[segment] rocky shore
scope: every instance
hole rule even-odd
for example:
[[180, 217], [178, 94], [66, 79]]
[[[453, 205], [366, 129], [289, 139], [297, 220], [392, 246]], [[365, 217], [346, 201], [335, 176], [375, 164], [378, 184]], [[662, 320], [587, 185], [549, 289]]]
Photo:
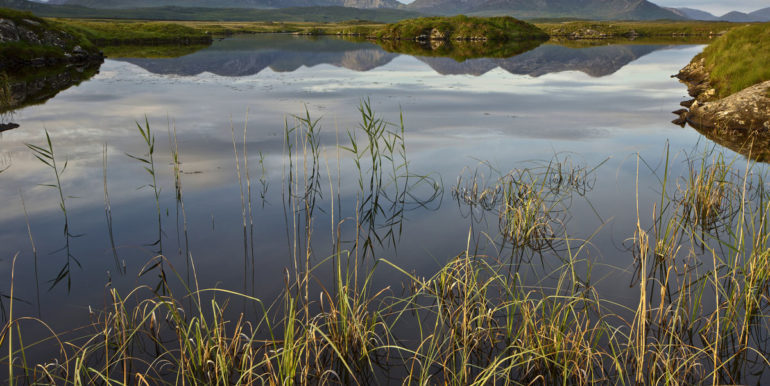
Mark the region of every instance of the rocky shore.
[[17, 14], [0, 14], [0, 71], [9, 72], [23, 71], [33, 68], [71, 64], [76, 65], [103, 61], [103, 56], [97, 48], [88, 42], [63, 30], [59, 29], [45, 21], [31, 15]]
[[736, 93], [720, 99], [709, 78], [709, 72], [705, 65], [705, 59], [696, 57], [693, 61], [680, 71], [676, 76], [679, 80], [687, 85], [689, 94], [695, 99], [682, 103], [684, 109], [674, 112], [681, 117], [673, 122], [682, 125], [686, 123], [700, 129], [713, 129], [743, 131], [761, 131], [770, 133], [770, 81], [766, 81], [744, 89]]

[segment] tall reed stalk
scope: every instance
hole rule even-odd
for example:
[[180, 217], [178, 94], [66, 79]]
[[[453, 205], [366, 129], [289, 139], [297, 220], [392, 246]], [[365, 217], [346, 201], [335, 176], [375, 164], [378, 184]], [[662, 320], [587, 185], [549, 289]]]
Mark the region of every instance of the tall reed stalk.
[[30, 144], [26, 144], [36, 158], [53, 171], [55, 182], [51, 184], [43, 184], [42, 186], [48, 187], [57, 190], [59, 201], [59, 207], [63, 215], [64, 223], [63, 232], [65, 244], [62, 249], [65, 253], [66, 257], [66, 261], [55, 278], [51, 282], [50, 289], [54, 288], [57, 284], [66, 279], [68, 292], [71, 288], [71, 265], [73, 261], [80, 268], [79, 260], [73, 256], [70, 246], [72, 237], [78, 237], [70, 232], [70, 225], [67, 207], [61, 177], [68, 165], [68, 161], [65, 160], [64, 165], [60, 168], [57, 163], [57, 161], [52, 140], [47, 130], [45, 131], [46, 143], [45, 147]]
[[148, 246], [157, 246], [156, 257], [153, 263], [146, 266], [142, 274], [144, 274], [158, 268], [159, 272], [159, 281], [155, 289], [164, 292], [167, 290], [167, 279], [164, 265], [163, 252], [163, 238], [162, 215], [160, 204], [160, 199], [161, 189], [158, 185], [157, 178], [157, 173], [155, 165], [155, 137], [151, 130], [147, 116], [145, 119], [145, 124], [143, 128], [137, 121], [136, 125], [147, 148], [147, 152], [139, 156], [126, 153], [127, 156], [140, 162], [145, 165], [144, 170], [151, 176], [152, 182], [148, 186], [152, 189], [156, 210], [158, 239]]

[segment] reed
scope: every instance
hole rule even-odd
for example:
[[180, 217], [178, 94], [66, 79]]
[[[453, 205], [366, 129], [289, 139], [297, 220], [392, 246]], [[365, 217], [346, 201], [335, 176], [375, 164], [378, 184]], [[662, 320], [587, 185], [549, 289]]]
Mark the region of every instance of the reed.
[[112, 252], [115, 263], [116, 270], [121, 274], [125, 274], [126, 272], [125, 265], [121, 266], [120, 258], [117, 252], [117, 248], [115, 242], [113, 227], [113, 222], [111, 204], [109, 195], [107, 182], [108, 178], [107, 171], [108, 157], [106, 144], [103, 145], [103, 161], [102, 165], [103, 173], [104, 200], [105, 204], [105, 215], [107, 224], [107, 228]]
[[[157, 174], [154, 157], [155, 153], [155, 137], [151, 130], [149, 120], [145, 116], [145, 124], [143, 128], [137, 121], [136, 125], [147, 148], [147, 152], [142, 155], [133, 155], [126, 153], [127, 156], [143, 164], [144, 169], [150, 176], [152, 180], [148, 186], [152, 189], [156, 209], [158, 237], [157, 240], [149, 244], [149, 246], [157, 246], [156, 256], [163, 256], [163, 236], [162, 215], [160, 203], [160, 197], [161, 191], [157, 181]], [[166, 273], [164, 267], [164, 259], [160, 258], [155, 258], [154, 263], [145, 267], [143, 274], [147, 273], [157, 268], [159, 269], [159, 281], [156, 288], [157, 290], [166, 291], [167, 283]]]
[[65, 160], [64, 165], [59, 167], [56, 157], [52, 140], [47, 130], [45, 131], [46, 141], [45, 147], [30, 144], [26, 144], [36, 158], [45, 165], [53, 172], [55, 179], [54, 183], [50, 184], [43, 184], [42, 186], [51, 188], [57, 191], [59, 200], [59, 207], [63, 215], [64, 222], [63, 231], [65, 245], [61, 250], [65, 251], [66, 260], [56, 277], [51, 282], [50, 289], [54, 288], [57, 284], [66, 279], [68, 292], [71, 288], [71, 270], [73, 261], [80, 268], [80, 264], [71, 251], [71, 239], [78, 236], [70, 233], [70, 225], [65, 196], [61, 179], [62, 174], [65, 172], [69, 162]]

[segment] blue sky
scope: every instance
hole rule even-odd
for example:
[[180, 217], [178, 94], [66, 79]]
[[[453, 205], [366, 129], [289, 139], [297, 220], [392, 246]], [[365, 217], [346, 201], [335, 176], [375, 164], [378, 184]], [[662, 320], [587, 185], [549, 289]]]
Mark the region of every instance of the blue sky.
[[[661, 6], [670, 7], [686, 7], [699, 9], [713, 13], [719, 16], [727, 12], [735, 10], [745, 12], [749, 12], [770, 6], [770, 0], [651, 0], [652, 2]], [[414, 0], [397, 0], [403, 3], [410, 3]]]

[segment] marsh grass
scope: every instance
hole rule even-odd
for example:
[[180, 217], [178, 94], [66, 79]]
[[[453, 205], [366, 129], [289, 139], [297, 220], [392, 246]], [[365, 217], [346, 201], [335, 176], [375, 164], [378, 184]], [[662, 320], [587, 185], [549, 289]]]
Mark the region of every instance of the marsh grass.
[[147, 149], [146, 153], [142, 155], [133, 155], [126, 153], [127, 156], [143, 164], [143, 169], [150, 175], [152, 182], [146, 186], [152, 189], [156, 210], [158, 239], [148, 245], [159, 248], [153, 253], [157, 256], [152, 264], [146, 265], [143, 270], [142, 275], [158, 268], [159, 272], [159, 281], [156, 288], [165, 291], [167, 286], [167, 280], [164, 268], [164, 259], [158, 257], [162, 257], [164, 252], [163, 247], [163, 236], [162, 213], [160, 204], [161, 188], [158, 186], [157, 173], [155, 165], [155, 137], [151, 130], [149, 121], [145, 116], [145, 126], [143, 127], [137, 121], [136, 125]]
[[[569, 221], [553, 221], [568, 215], [572, 198], [590, 194], [595, 169], [561, 159], [507, 172], [494, 182], [479, 181], [477, 172], [461, 180], [453, 191], [460, 202], [501, 211], [514, 234], [476, 236], [471, 228], [464, 248], [427, 278], [410, 272], [383, 256], [375, 237], [367, 244], [366, 232], [381, 230], [365, 213], [370, 207], [388, 230], [392, 214], [404, 213], [395, 197], [409, 197], [411, 184], [393, 185], [391, 177], [406, 178], [405, 156], [402, 130], [387, 134], [365, 102], [362, 107], [362, 136], [349, 134], [358, 190], [353, 217], [343, 217], [339, 196], [342, 177], [328, 177], [329, 200], [321, 200], [325, 188], [320, 166], [328, 150], [320, 145], [320, 122], [307, 114], [295, 117], [285, 132], [284, 200], [289, 254], [282, 292], [272, 301], [225, 289], [199, 289], [195, 262], [189, 258], [192, 280], [187, 280], [166, 260], [171, 279], [180, 281], [183, 291], [162, 293], [143, 285], [125, 294], [108, 287], [109, 305], [91, 315], [91, 323], [78, 330], [57, 334], [42, 342], [23, 342], [23, 325], [43, 320], [17, 317], [12, 308], [0, 336], [0, 344], [7, 344], [8, 379], [14, 383], [103, 384], [368, 384], [381, 383], [479, 385], [485, 384], [744, 383], [763, 379], [768, 362], [767, 324], [770, 305], [770, 234], [767, 217], [770, 201], [762, 175], [749, 163], [743, 170], [719, 157], [686, 155], [684, 177], [670, 176], [672, 160], [666, 151], [659, 201], [649, 207], [636, 197], [637, 219], [627, 255], [636, 272], [632, 279], [635, 295], [631, 302], [620, 304], [605, 296], [593, 280], [592, 236], [582, 239], [570, 235]], [[533, 280], [516, 269], [508, 256], [480, 253], [484, 250], [499, 251], [504, 239], [515, 250], [530, 250], [539, 243], [558, 244], [541, 258], [555, 258], [556, 265]], [[321, 250], [313, 242], [315, 227], [324, 217], [332, 220], [332, 250]], [[57, 358], [40, 364], [25, 361], [26, 350], [40, 344], [52, 344]], [[402, 292], [392, 286], [375, 287], [375, 278], [383, 269], [400, 273]], [[719, 220], [719, 232], [704, 231], [702, 211]], [[731, 191], [729, 206], [696, 197], [723, 197]], [[240, 300], [250, 312], [235, 311]], [[333, 280], [319, 276], [332, 271]]]
[[733, 170], [732, 165], [727, 164], [723, 154], [717, 154], [712, 161], [703, 156], [699, 162], [689, 162], [688, 173], [683, 182], [683, 186], [678, 187], [681, 196], [682, 214], [689, 222], [696, 224], [704, 231], [710, 231], [729, 222], [730, 216], [736, 214], [730, 204], [735, 201], [735, 185], [730, 181]]
[[[105, 207], [105, 213], [107, 228], [111, 249], [115, 264], [115, 267], [118, 273], [122, 274], [126, 273], [125, 265], [121, 266], [120, 258], [118, 254], [114, 236], [112, 212], [111, 204], [108, 189], [108, 178], [107, 169], [108, 159], [107, 144], [104, 144], [103, 149], [103, 161], [102, 165], [103, 175], [104, 199]], [[31, 231], [30, 233], [30, 239], [31, 237]]]
[[[499, 230], [504, 242], [510, 244], [511, 249], [521, 257], [527, 251], [538, 253], [563, 247], [564, 233], [570, 207], [575, 198], [583, 198], [593, 189], [595, 182], [594, 171], [601, 167], [606, 160], [591, 168], [574, 160], [569, 156], [557, 154], [548, 162], [529, 162], [528, 166], [515, 169], [494, 180], [487, 181], [485, 174], [476, 169], [469, 175], [464, 172], [459, 176], [457, 182], [451, 189], [451, 194], [462, 211], [464, 206], [468, 207], [468, 213], [474, 220], [481, 221], [485, 212], [497, 213]], [[491, 176], [500, 174], [493, 166], [487, 165]]]

